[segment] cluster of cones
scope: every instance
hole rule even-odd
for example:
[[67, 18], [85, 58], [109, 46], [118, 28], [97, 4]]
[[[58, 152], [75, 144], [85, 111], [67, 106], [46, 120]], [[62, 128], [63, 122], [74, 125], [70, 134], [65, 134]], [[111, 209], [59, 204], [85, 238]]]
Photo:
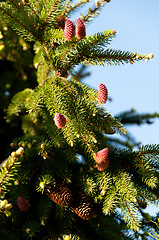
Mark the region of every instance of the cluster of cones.
[[72, 207], [74, 211], [81, 219], [86, 220], [91, 219], [89, 218], [95, 217], [95, 213], [94, 212], [92, 199], [88, 196], [86, 195], [82, 189], [78, 188], [72, 191], [65, 185], [64, 184], [57, 181], [55, 186], [50, 186], [50, 190], [46, 190], [46, 194], [47, 194], [49, 198], [57, 204], [61, 206], [65, 206]]
[[65, 39], [69, 41], [74, 38], [75, 34], [75, 30], [76, 31], [76, 35], [78, 39], [82, 39], [86, 37], [86, 31], [85, 26], [83, 22], [79, 17], [76, 21], [76, 23], [75, 27], [72, 21], [68, 19], [65, 23], [64, 34]]
[[[74, 191], [72, 191], [65, 185], [57, 180], [55, 185], [51, 186], [51, 185], [45, 190], [46, 194], [52, 201], [61, 206], [66, 206], [71, 207], [75, 210], [74, 211], [81, 219], [86, 220], [87, 220], [95, 216], [93, 208], [93, 203], [90, 197], [85, 194], [82, 190], [78, 188]], [[19, 196], [17, 200], [17, 204], [19, 208], [22, 212], [26, 212], [29, 211], [30, 205], [30, 203], [24, 198], [20, 196]]]

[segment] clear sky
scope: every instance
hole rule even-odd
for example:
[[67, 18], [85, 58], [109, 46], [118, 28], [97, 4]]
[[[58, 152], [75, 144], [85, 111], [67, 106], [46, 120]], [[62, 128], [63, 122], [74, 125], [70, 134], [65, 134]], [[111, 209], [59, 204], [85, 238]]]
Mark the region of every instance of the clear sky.
[[[107, 66], [103, 67], [95, 66], [90, 67], [91, 76], [86, 79], [85, 83], [94, 88], [97, 89], [100, 83], [104, 83], [107, 87], [109, 92], [109, 96], [113, 98], [113, 101], [105, 104], [105, 107], [113, 116], [123, 111], [130, 110], [132, 107], [141, 113], [150, 113], [159, 112], [159, 0], [111, 0], [103, 9], [100, 15], [86, 27], [87, 35], [110, 29], [115, 29], [117, 33], [115, 38], [109, 47], [133, 52], [137, 52], [141, 54], [153, 53], [155, 58], [147, 63], [143, 61], [133, 64], [127, 64], [119, 66]], [[149, 125], [147, 124], [140, 126], [135, 126], [128, 129], [133, 134], [137, 141], [139, 141], [143, 144], [147, 144], [154, 143], [159, 144], [159, 119], [155, 119], [154, 124]], [[155, 208], [151, 206], [145, 210], [150, 210], [151, 214], [155, 213]], [[96, 0], [90, 0], [91, 4]]]
[[[137, 52], [141, 54], [152, 53], [154, 54], [154, 58], [147, 63], [144, 61], [133, 64], [128, 64], [117, 66], [104, 66], [106, 67], [93, 66], [89, 68], [91, 75], [85, 82], [97, 90], [99, 83], [103, 83], [108, 87], [109, 95], [114, 100], [105, 104], [105, 107], [113, 116], [123, 111], [129, 110], [133, 108], [141, 113], [150, 113], [159, 112], [159, 0], [132, 0], [134, 1], [126, 0], [111, 0], [111, 2], [106, 4], [101, 13], [95, 20], [88, 24], [86, 28], [87, 30], [87, 35], [98, 32], [110, 29], [116, 29], [116, 37], [109, 46], [111, 48], [124, 50], [132, 52]], [[155, 118], [154, 123], [150, 125], [146, 124], [142, 126], [135, 126], [127, 129], [135, 136], [136, 140], [141, 142], [142, 144], [159, 143], [159, 119]], [[96, 0], [90, 0], [91, 4]]]

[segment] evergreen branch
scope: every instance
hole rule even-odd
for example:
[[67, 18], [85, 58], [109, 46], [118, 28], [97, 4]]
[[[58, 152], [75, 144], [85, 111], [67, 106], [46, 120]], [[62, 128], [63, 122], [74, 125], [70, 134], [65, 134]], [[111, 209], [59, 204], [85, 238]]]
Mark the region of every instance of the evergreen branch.
[[99, 173], [97, 176], [97, 183], [101, 192], [101, 195], [104, 196], [107, 192], [107, 191], [112, 185], [112, 179], [110, 175], [110, 173], [108, 173], [104, 171], [104, 172]]
[[143, 192], [143, 189], [139, 189], [138, 191], [138, 195], [142, 197], [142, 199], [146, 199], [151, 202], [155, 202], [157, 198], [159, 201], [159, 198], [155, 195], [154, 195], [148, 191], [146, 193], [146, 190], [143, 194], [142, 190]]
[[159, 235], [152, 229], [151, 229], [153, 233], [152, 235], [149, 231], [149, 236], [153, 238], [154, 239], [158, 240], [159, 239]]
[[19, 9], [22, 14], [24, 14], [25, 17], [28, 18], [28, 19], [32, 24], [35, 28], [35, 23], [31, 21], [30, 16], [29, 18], [29, 14], [26, 14], [24, 10], [21, 8], [20, 4], [17, 4], [15, 0], [11, 0], [16, 7], [17, 8]]
[[51, 140], [54, 145], [55, 146], [59, 148], [62, 144], [64, 141], [63, 137], [61, 136], [60, 132], [55, 125], [54, 121], [51, 115], [50, 116], [50, 112], [47, 109], [47, 105], [45, 108], [45, 105], [41, 114], [42, 117], [44, 122], [44, 126], [48, 135], [49, 136]]
[[50, 69], [54, 70], [55, 71], [56, 70], [54, 65], [52, 63], [52, 58], [50, 54], [46, 43], [43, 43], [42, 47], [44, 58], [45, 56], [46, 61], [50, 67]]
[[[17, 160], [16, 158], [14, 159], [15, 158], [10, 158], [7, 160], [12, 160], [12, 164], [10, 164], [9, 168], [5, 169], [4, 167], [3, 170], [1, 168], [2, 178], [0, 180], [0, 184], [2, 184], [4, 180], [10, 172], [12, 168]], [[3, 172], [4, 169], [7, 170]], [[4, 173], [5, 172], [5, 175]]]
[[93, 155], [95, 153], [90, 144], [82, 133], [81, 134], [81, 135], [84, 141], [88, 147], [89, 149], [92, 153]]
[[[122, 184], [123, 184], [126, 191], [130, 196], [132, 200], [133, 199], [134, 202], [138, 201], [136, 199], [137, 191], [135, 194], [135, 198], [132, 193], [133, 192], [131, 192], [133, 188], [132, 185], [130, 189], [130, 187], [128, 188], [129, 187], [125, 184], [127, 183], [124, 175], [121, 174], [119, 177], [120, 180]], [[129, 185], [131, 183], [130, 181]], [[131, 191], [129, 190], [131, 189]]]
[[[74, 140], [70, 126], [69, 121], [68, 119], [67, 121], [67, 128], [68, 128], [71, 139], [70, 142], [71, 147], [73, 147], [73, 140]], [[67, 136], [66, 140], [67, 138], [67, 142], [69, 138]]]
[[32, 94], [27, 100], [26, 108], [30, 115], [34, 110], [35, 112], [35, 109], [38, 110], [43, 107], [43, 99], [44, 91], [43, 93], [44, 84], [41, 85], [37, 86], [39, 87], [36, 87]]
[[[115, 34], [116, 32], [113, 30], [108, 30], [110, 31], [105, 31], [102, 33], [93, 34], [85, 39], [80, 40], [76, 38], [69, 42], [67, 42], [65, 43], [69, 46], [66, 46], [66, 49], [62, 55], [61, 60], [60, 58], [59, 64], [63, 64], [61, 65], [65, 67], [65, 70], [69, 69], [71, 67], [84, 61], [86, 57], [91, 58], [92, 55], [96, 53], [96, 54], [100, 55], [99, 51], [102, 52], [102, 50], [100, 51], [99, 49], [104, 46], [108, 45], [111, 40]], [[57, 50], [59, 49], [61, 55], [61, 47], [65, 47], [64, 46], [60, 46]], [[97, 47], [98, 49], [98, 50], [96, 49]]]
[[49, 20], [53, 12], [54, 11], [59, 0], [55, 0], [55, 1], [46, 19], [42, 27], [43, 29]]
[[[149, 237], [150, 236], [154, 239], [159, 240], [159, 236], [158, 232], [153, 229], [150, 227], [150, 228], [152, 232], [152, 235], [149, 231], [148, 235], [149, 233]], [[151, 222], [155, 224], [157, 228], [158, 231], [159, 229], [159, 224], [158, 223], [151, 220]], [[159, 223], [159, 219], [157, 219], [158, 221]]]
[[33, 106], [29, 111], [29, 113], [32, 113], [35, 109], [38, 103], [40, 98], [41, 98], [42, 94], [43, 93], [41, 93], [36, 100], [36, 101]]
[[88, 36], [87, 39], [84, 39], [83, 42], [82, 41], [78, 44], [80, 45], [82, 44], [83, 50], [84, 53], [88, 48], [92, 49], [91, 47], [93, 46], [93, 49], [96, 49], [95, 47], [99, 48], [102, 47], [103, 49], [103, 46], [107, 46], [115, 35], [116, 33], [117, 32], [113, 29], [110, 29], [110, 30], [102, 32], [99, 32], [95, 34]]
[[20, 112], [26, 108], [26, 106], [27, 102], [26, 102], [29, 97], [33, 92], [33, 90], [29, 89], [26, 88], [26, 89], [20, 92], [19, 92], [13, 97], [11, 102], [9, 106], [8, 105], [7, 114], [8, 117], [12, 117], [12, 115], [16, 115], [18, 116]]
[[[129, 214], [130, 218], [131, 219], [136, 230], [139, 231], [139, 228], [136, 224], [136, 222], [132, 214], [127, 202], [125, 197], [123, 197], [127, 210]], [[130, 224], [130, 223], [129, 222], [129, 224]]]
[[[59, 165], [59, 164], [55, 158], [55, 156], [54, 158], [52, 153], [51, 159], [54, 163], [56, 166], [56, 167], [61, 175], [66, 181], [67, 182], [68, 181], [68, 177], [64, 172]], [[69, 180], [70, 182], [72, 181], [70, 180]]]
[[150, 114], [140, 114], [136, 113], [136, 112], [133, 108], [132, 110], [121, 113], [119, 115], [115, 116], [119, 121], [125, 125], [126, 124], [138, 124], [138, 125], [146, 123], [149, 124], [153, 123], [149, 120], [157, 117], [158, 118], [159, 118], [159, 114], [155, 112], [156, 113]]
[[118, 201], [117, 196], [117, 192], [115, 188], [111, 189], [107, 192], [105, 199], [104, 198], [103, 208], [102, 210], [105, 215], [110, 215], [113, 210], [115, 210], [116, 206], [117, 208]]
[[99, 14], [99, 10], [100, 10], [102, 6], [105, 6], [103, 5], [107, 2], [110, 2], [110, 0], [101, 0], [101, 2], [97, 1], [97, 2], [96, 6], [92, 9], [93, 8], [89, 8], [89, 11], [87, 15], [85, 16], [82, 15], [82, 18], [83, 22], [89, 22], [87, 21], [91, 18], [89, 17], [95, 16]]
[[9, 189], [5, 186], [10, 185], [10, 181], [14, 181], [14, 180], [18, 173], [17, 167], [19, 167], [20, 163], [20, 157], [24, 156], [23, 155], [23, 152], [19, 154], [19, 148], [17, 151], [12, 153], [9, 157], [4, 163], [1, 167], [0, 178], [0, 187], [2, 187], [3, 191], [9, 191]]
[[[133, 149], [135, 144], [132, 144], [127, 141], [129, 140], [124, 140], [124, 141], [119, 138], [115, 137], [107, 137], [107, 141], [110, 145], [114, 146], [114, 145], [118, 146], [127, 147], [130, 149]], [[114, 133], [110, 128], [110, 133], [109, 132], [108, 130], [108, 133], [107, 132], [106, 130], [105, 133], [107, 134], [115, 134]]]
[[76, 42], [73, 42], [66, 50], [63, 54], [61, 58], [60, 57], [60, 61], [61, 63], [63, 59], [67, 53], [67, 51], [68, 53], [71, 48]]
[[73, 13], [74, 11], [74, 9], [75, 11], [77, 7], [79, 9], [80, 6], [90, 1], [88, 0], [81, 0], [79, 1], [74, 4], [73, 4], [68, 8], [67, 9], [66, 14], [69, 15], [69, 13]]
[[61, 30], [59, 29], [48, 29], [46, 33], [45, 31], [44, 34], [43, 38], [45, 42], [45, 44], [49, 43], [49, 41], [52, 45], [52, 50], [54, 50], [54, 45], [57, 45], [55, 44], [59, 45], [64, 44], [66, 41], [64, 37], [64, 33], [62, 29]]
[[69, 5], [72, 0], [68, 0], [68, 1], [64, 9], [64, 11], [62, 15], [63, 17], [66, 13], [67, 9]]
[[66, 81], [66, 78], [61, 77], [60, 79], [64, 85], [64, 87], [65, 85], [68, 90], [68, 92], [72, 92], [71, 93], [75, 98], [76, 94], [72, 91], [75, 89], [71, 90], [73, 89], [68, 85], [68, 81]]
[[86, 178], [85, 176], [83, 180], [84, 190], [86, 193], [87, 194], [92, 197], [96, 195], [97, 191], [97, 185], [96, 181], [92, 178], [88, 176], [86, 176]]
[[111, 124], [109, 125], [115, 127], [112, 129], [117, 130], [119, 131], [117, 132], [120, 132], [125, 135], [127, 134], [127, 132], [125, 128], [118, 120], [114, 118], [109, 114], [105, 117], [106, 116], [102, 116], [100, 113], [99, 116], [103, 121], [103, 125], [107, 124], [107, 123]]
[[139, 151], [140, 151], [139, 154], [140, 156], [149, 154], [153, 154], [158, 156], [159, 158], [158, 154], [159, 156], [159, 144], [152, 144], [148, 145], [140, 146]]
[[34, 10], [31, 6], [31, 3], [29, 1], [25, 2], [25, 0], [24, 1], [24, 5], [27, 5], [33, 13], [34, 14], [38, 16], [38, 12]]
[[[96, 91], [93, 89], [83, 84], [75, 78], [75, 77], [73, 74], [74, 78], [72, 79], [71, 80], [71, 84], [73, 84], [75, 89], [76, 89], [76, 94], [84, 99], [85, 98], [87, 104], [88, 100], [89, 99], [91, 100], [91, 104], [93, 102], [97, 102], [95, 103], [99, 102], [97, 100], [98, 96], [97, 95], [97, 91]], [[87, 111], [89, 111], [92, 115], [92, 113], [89, 107], [85, 106], [86, 110]]]
[[[94, 136], [93, 137], [90, 133], [85, 127], [81, 121], [80, 122], [80, 126], [82, 130], [83, 133], [85, 130], [87, 138], [88, 136], [92, 139], [94, 143], [97, 143], [97, 141]], [[94, 154], [95, 154], [94, 150], [93, 153]], [[84, 131], [83, 132], [83, 130], [84, 130]], [[93, 134], [93, 133], [92, 132], [92, 134]], [[79, 133], [79, 135], [80, 135], [80, 134]]]
[[[134, 53], [126, 52], [120, 50], [106, 49], [108, 50], [97, 49], [99, 50], [93, 49], [92, 48], [88, 55], [88, 51], [85, 51], [81, 57], [82, 57], [83, 61], [83, 63], [97, 65], [105, 65], [103, 64], [112, 65], [118, 65], [126, 63], [130, 63], [132, 64], [136, 62], [137, 61], [144, 60], [146, 59], [148, 55], [141, 55], [140, 59], [135, 57]], [[151, 59], [150, 57], [149, 59]]]
[[8, 12], [0, 6], [0, 10], [1, 10], [5, 13], [11, 18], [19, 24], [26, 30], [30, 33], [35, 37], [37, 36], [33, 33], [35, 32], [33, 32], [28, 28], [20, 21], [13, 16]]
[[[142, 172], [144, 172], [149, 180], [150, 180], [151, 186], [152, 188], [156, 187], [156, 183], [158, 183], [158, 180], [154, 178], [154, 181], [152, 178], [150, 174], [150, 170], [147, 165], [147, 167], [143, 166], [145, 165], [143, 164], [141, 159], [144, 159], [142, 157], [142, 153], [139, 152], [137, 155], [138, 162], [139, 162], [142, 169]], [[146, 181], [146, 180], [143, 176], [144, 181]], [[148, 172], [146, 168], [148, 168], [149, 172]]]

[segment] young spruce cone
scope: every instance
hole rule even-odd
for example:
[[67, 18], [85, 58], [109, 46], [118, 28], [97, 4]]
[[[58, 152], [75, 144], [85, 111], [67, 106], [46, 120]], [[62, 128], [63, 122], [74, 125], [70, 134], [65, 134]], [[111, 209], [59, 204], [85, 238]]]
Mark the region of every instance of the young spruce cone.
[[101, 83], [98, 88], [98, 100], [100, 104], [102, 104], [106, 103], [106, 102], [108, 98], [108, 91], [105, 85]]
[[101, 150], [94, 154], [94, 156], [93, 156], [96, 162], [96, 163], [100, 163], [104, 161], [108, 158], [109, 150], [108, 148], [105, 148]]
[[60, 130], [60, 128], [64, 128], [66, 124], [66, 120], [65, 116], [59, 113], [56, 113], [54, 117], [55, 124]]
[[75, 34], [75, 27], [72, 21], [68, 19], [67, 21], [66, 19], [64, 31], [64, 35], [65, 39], [69, 41], [74, 38]]
[[95, 215], [93, 209], [93, 204], [89, 196], [86, 195], [83, 191], [79, 190], [79, 191], [77, 190], [74, 195], [74, 202], [73, 207], [74, 211], [81, 219], [86, 220], [91, 219], [89, 218], [95, 217]]
[[70, 206], [72, 204], [73, 200], [73, 198], [71, 190], [66, 186], [62, 183], [61, 183], [58, 181], [57, 180], [55, 186], [49, 186], [49, 188], [50, 189], [46, 190], [46, 194], [47, 194], [49, 198], [57, 204], [61, 206]]
[[85, 26], [83, 22], [79, 17], [76, 21], [76, 34], [77, 38], [82, 39], [86, 37], [86, 31]]
[[23, 197], [19, 196], [17, 199], [17, 204], [20, 210], [24, 212], [27, 212], [29, 210], [30, 206], [29, 202], [25, 199]]

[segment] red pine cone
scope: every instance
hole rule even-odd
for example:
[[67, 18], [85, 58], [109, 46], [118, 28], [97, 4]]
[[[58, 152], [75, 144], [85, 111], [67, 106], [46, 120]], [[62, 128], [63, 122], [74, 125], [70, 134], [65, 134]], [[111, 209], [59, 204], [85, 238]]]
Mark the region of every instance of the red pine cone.
[[64, 31], [64, 36], [66, 39], [66, 40], [70, 41], [73, 37], [74, 39], [75, 33], [75, 27], [72, 21], [68, 19], [67, 21], [66, 19]]
[[55, 124], [58, 128], [64, 128], [66, 124], [66, 119], [62, 114], [58, 113], [56, 113], [54, 118]]
[[86, 31], [85, 26], [83, 22], [79, 17], [76, 21], [76, 34], [77, 38], [82, 39], [86, 37]]
[[30, 205], [28, 201], [22, 197], [19, 196], [17, 199], [17, 204], [19, 208], [21, 211], [26, 212], [29, 210]]
[[95, 154], [94, 153], [94, 157], [93, 155], [94, 159], [96, 162], [97, 163], [99, 164], [102, 163], [102, 162], [107, 160], [109, 151], [108, 148], [105, 148], [99, 151]]
[[98, 100], [100, 104], [102, 104], [106, 103], [106, 102], [108, 98], [108, 91], [105, 85], [101, 83], [98, 88]]
[[107, 158], [106, 160], [102, 161], [102, 162], [97, 164], [96, 166], [99, 171], [103, 171], [107, 169], [109, 165], [109, 159]]

